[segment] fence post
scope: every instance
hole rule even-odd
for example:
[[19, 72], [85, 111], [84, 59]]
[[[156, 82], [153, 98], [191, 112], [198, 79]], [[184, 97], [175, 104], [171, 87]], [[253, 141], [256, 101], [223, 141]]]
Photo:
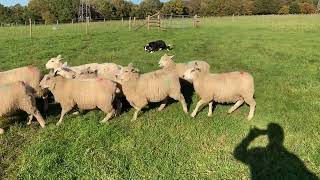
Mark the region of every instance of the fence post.
[[72, 19], [72, 25], [74, 23], [74, 19]]
[[132, 17], [129, 17], [129, 31], [131, 31], [131, 21]]
[[124, 20], [122, 16], [122, 25], [124, 22]]
[[232, 16], [232, 22], [234, 22], [234, 13]]
[[88, 35], [88, 27], [89, 21], [89, 17], [86, 17], [86, 35]]
[[134, 26], [136, 26], [136, 17], [134, 17]]
[[106, 21], [105, 17], [104, 19], [104, 23]]
[[148, 15], [147, 20], [147, 29], [150, 30], [150, 15]]
[[29, 35], [31, 39], [32, 37], [32, 21], [30, 17], [29, 19]]
[[33, 23], [35, 27], [36, 24], [35, 19]]
[[160, 22], [161, 24], [160, 19], [160, 12], [157, 17], [157, 18], [158, 31], [160, 31]]
[[58, 26], [59, 22], [58, 19], [56, 22], [57, 26]]

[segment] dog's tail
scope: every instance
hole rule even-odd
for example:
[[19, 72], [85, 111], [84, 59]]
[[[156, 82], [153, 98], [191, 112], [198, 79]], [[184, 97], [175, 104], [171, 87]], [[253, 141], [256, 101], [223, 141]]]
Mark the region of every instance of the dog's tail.
[[174, 49], [172, 48], [173, 46], [169, 44], [168, 46], [167, 44], [167, 49], [168, 51]]

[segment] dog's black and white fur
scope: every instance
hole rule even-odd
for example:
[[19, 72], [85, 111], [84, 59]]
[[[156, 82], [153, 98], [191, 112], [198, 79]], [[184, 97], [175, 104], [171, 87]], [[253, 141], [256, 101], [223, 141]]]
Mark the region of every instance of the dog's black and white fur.
[[167, 46], [165, 42], [162, 40], [156, 40], [158, 41], [149, 42], [145, 47], [144, 45], [144, 50], [149, 52], [152, 53], [156, 51], [167, 49], [165, 50], [171, 50], [171, 49], [170, 45]]

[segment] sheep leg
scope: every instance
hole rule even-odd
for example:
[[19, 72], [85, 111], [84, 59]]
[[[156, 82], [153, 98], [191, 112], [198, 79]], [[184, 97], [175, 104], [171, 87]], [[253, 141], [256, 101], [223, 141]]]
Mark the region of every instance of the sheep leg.
[[31, 125], [32, 123], [33, 115], [31, 113], [28, 117], [28, 121], [27, 125]]
[[244, 100], [239, 100], [234, 104], [235, 105], [231, 107], [228, 111], [229, 114], [233, 112], [234, 111], [244, 103]]
[[113, 115], [115, 114], [115, 110], [113, 109], [108, 113], [107, 113], [106, 117], [101, 121], [99, 122], [101, 123], [105, 123], [109, 120], [110, 120]]
[[165, 107], [167, 103], [167, 98], [164, 100], [163, 101], [159, 108], [158, 107], [158, 111], [162, 111]]
[[0, 128], [0, 135], [4, 133], [4, 129]]
[[197, 113], [200, 109], [201, 107], [202, 109], [202, 107], [206, 102], [202, 100], [201, 100], [197, 103], [196, 107], [193, 112], [192, 111], [191, 117], [195, 117]]
[[139, 113], [141, 110], [141, 108], [135, 108], [136, 110], [133, 117], [131, 121], [136, 121], [137, 118]]
[[38, 110], [32, 115], [35, 116], [36, 120], [37, 120], [42, 128], [46, 127], [45, 126], [45, 122], [42, 116]]
[[31, 96], [25, 98], [22, 103], [22, 107], [21, 109], [29, 114], [28, 122], [27, 124], [31, 123], [31, 119], [32, 121], [33, 116], [35, 116], [41, 127], [44, 128], [45, 126], [45, 122], [42, 117], [39, 111], [36, 107], [35, 98]]
[[250, 111], [248, 116], [247, 119], [250, 120], [253, 118], [256, 104], [255, 99], [254, 101], [253, 97], [245, 99], [245, 101], [250, 107]]
[[178, 101], [182, 104], [183, 110], [185, 113], [188, 113], [187, 104], [186, 104], [184, 96], [180, 93], [177, 95], [170, 95], [170, 97]]
[[72, 107], [62, 107], [61, 115], [59, 120], [56, 125], [59, 126], [60, 126], [64, 117], [64, 115], [72, 109]]
[[211, 117], [212, 115], [212, 109], [213, 103], [212, 100], [209, 104], [208, 117]]

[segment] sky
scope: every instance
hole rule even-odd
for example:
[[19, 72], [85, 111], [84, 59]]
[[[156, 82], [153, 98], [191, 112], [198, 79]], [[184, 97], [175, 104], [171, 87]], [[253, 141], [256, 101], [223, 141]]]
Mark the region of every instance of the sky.
[[[27, 5], [29, 0], [0, 0], [0, 4], [2, 4], [6, 6], [9, 6], [14, 5], [18, 3], [22, 5]], [[131, 0], [132, 2], [137, 4], [141, 2], [141, 0]], [[159, 0], [163, 2], [168, 1], [166, 0]]]

